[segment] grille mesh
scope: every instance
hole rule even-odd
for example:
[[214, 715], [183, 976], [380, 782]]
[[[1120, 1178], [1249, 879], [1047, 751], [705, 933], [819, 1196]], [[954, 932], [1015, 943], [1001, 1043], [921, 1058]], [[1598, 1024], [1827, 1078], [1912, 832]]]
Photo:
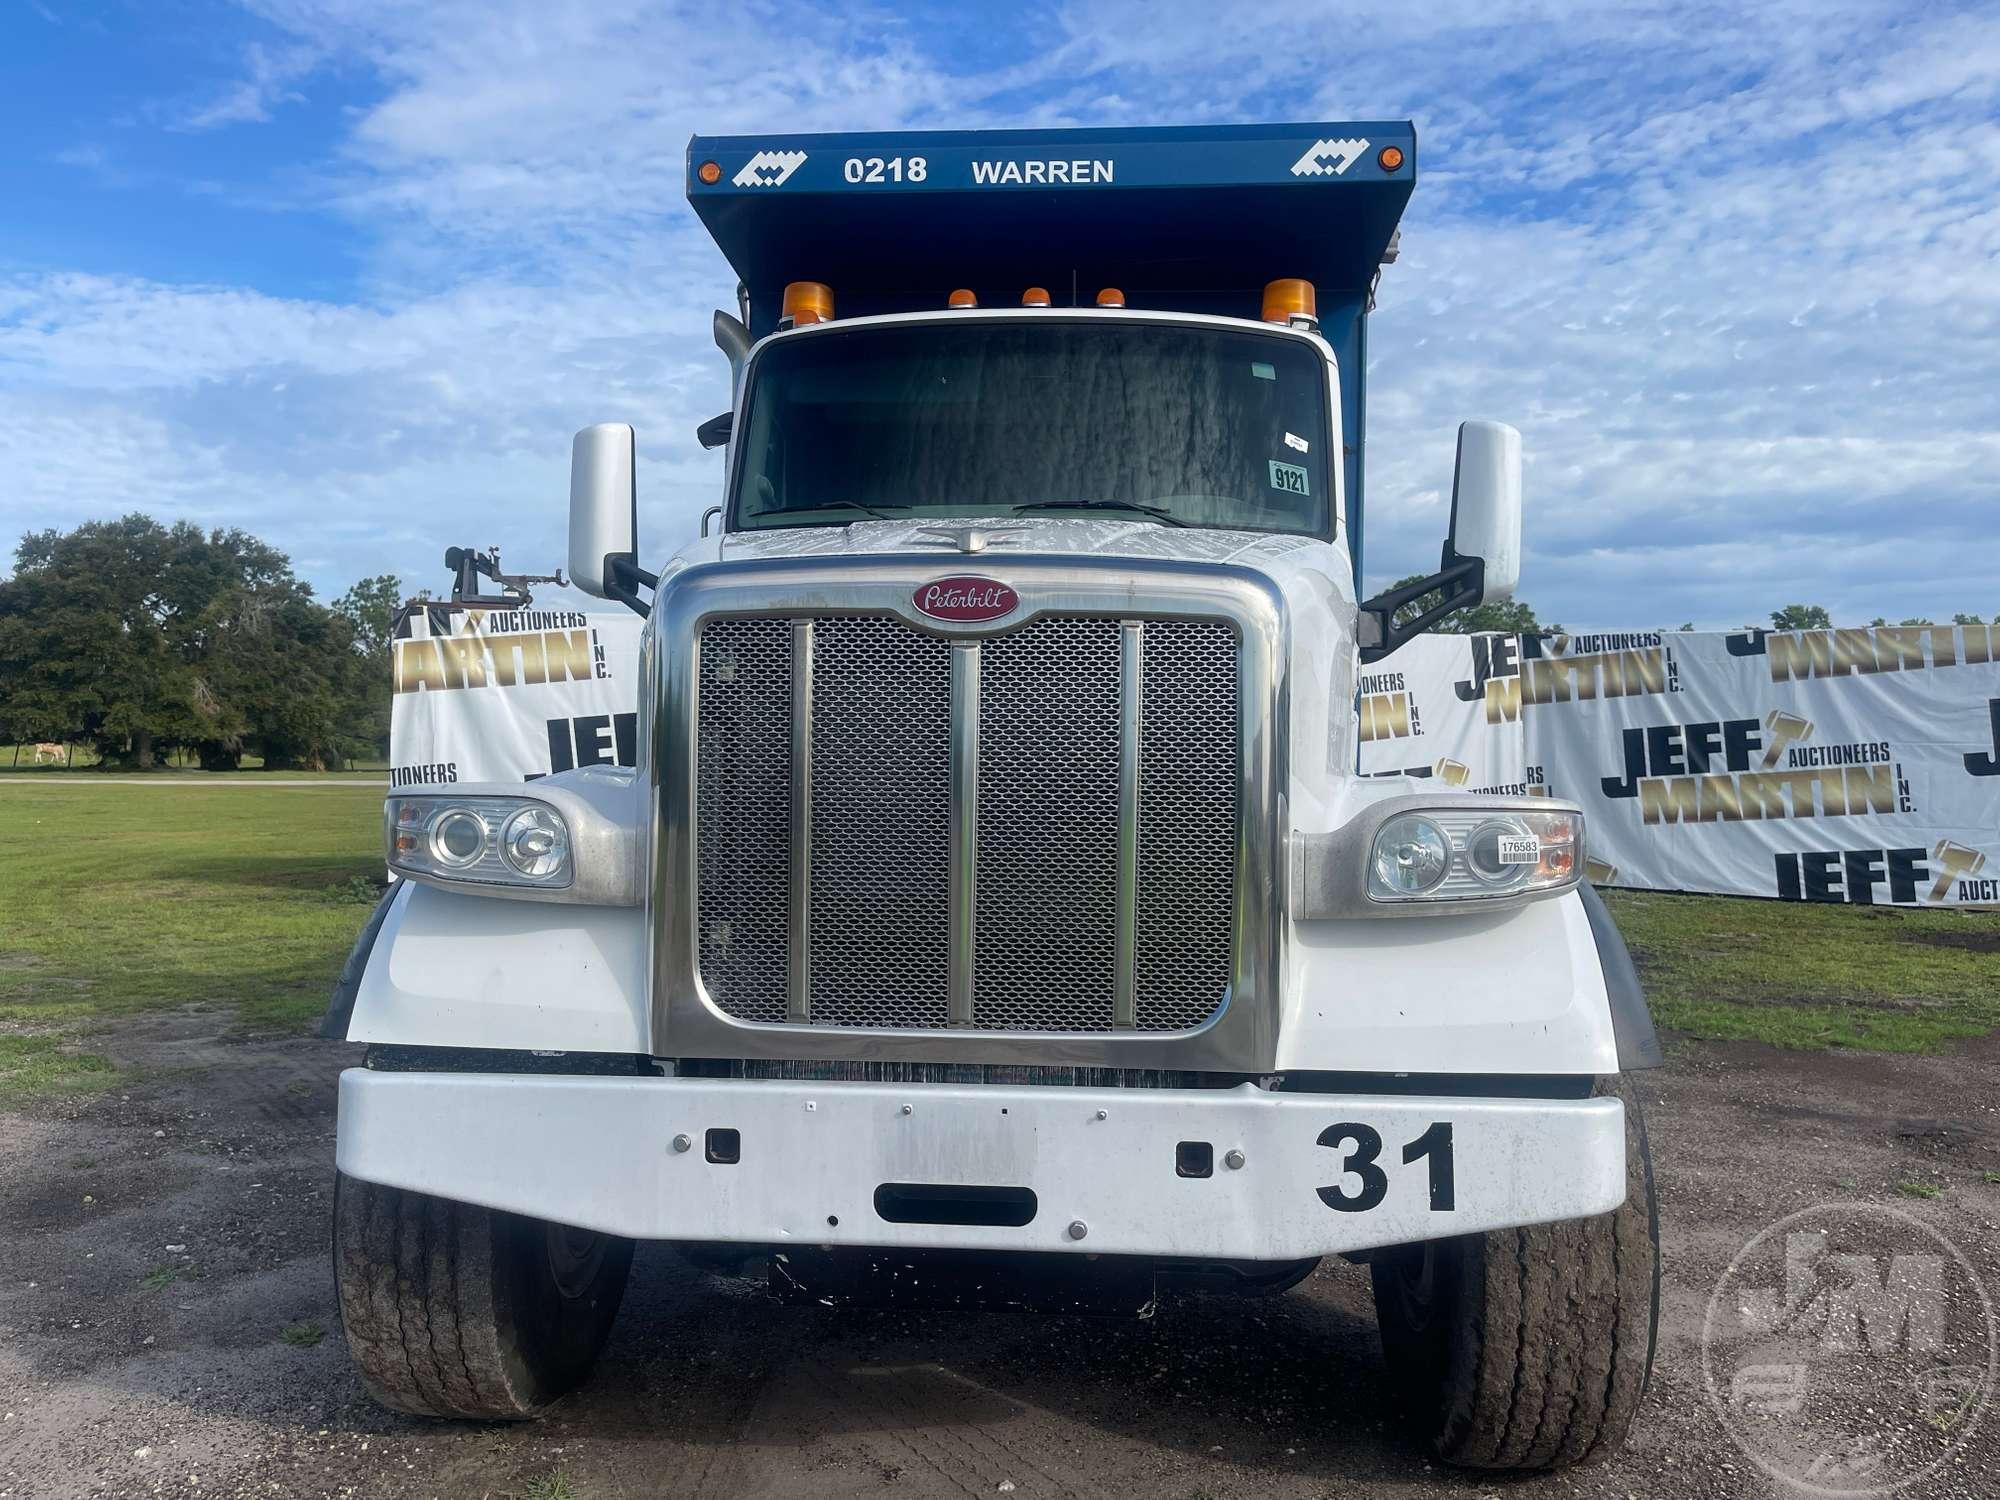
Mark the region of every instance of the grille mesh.
[[890, 618], [824, 618], [815, 622], [813, 675], [811, 1016], [819, 1024], [935, 1029], [947, 1025], [948, 989], [950, 646]]
[[[1101, 1033], [1112, 1030], [1117, 936], [1120, 621], [1047, 618], [981, 642], [976, 923], [972, 1026], [987, 1030]], [[935, 1030], [948, 1025], [951, 777], [950, 644], [889, 616], [817, 618], [814, 622], [809, 931], [811, 1024]], [[1233, 956], [1240, 711], [1235, 630], [1218, 620], [1172, 619], [1144, 623], [1134, 955], [1137, 1028], [1157, 1032], [1199, 1027], [1227, 1000]], [[696, 793], [698, 962], [707, 993], [726, 1014], [743, 1021], [784, 1023], [790, 978], [793, 645], [790, 619], [710, 620], [700, 633]]]
[[1027, 1030], [1108, 1030], [1112, 1027], [1117, 925], [1120, 624], [1114, 619], [1046, 619], [982, 647], [974, 1016], [979, 1027]]
[[1238, 715], [1235, 636], [1231, 626], [1213, 620], [1147, 625], [1142, 686], [1135, 962], [1135, 1019], [1140, 1030], [1179, 1030], [1200, 1025], [1223, 999], [1229, 984], [1234, 902], [1238, 770], [1236, 754]]
[[785, 1019], [789, 968], [789, 820], [791, 765], [791, 624], [783, 619], [714, 620], [703, 628], [700, 645], [698, 776], [698, 956], [707, 990], [725, 1012], [742, 1020], [779, 1021]]

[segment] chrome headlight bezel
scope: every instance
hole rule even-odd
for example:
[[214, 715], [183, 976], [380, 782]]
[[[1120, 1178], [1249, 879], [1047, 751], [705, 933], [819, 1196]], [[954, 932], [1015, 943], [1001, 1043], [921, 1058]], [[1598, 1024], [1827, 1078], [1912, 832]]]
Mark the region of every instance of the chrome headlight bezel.
[[[393, 794], [385, 800], [385, 834], [389, 867], [401, 875], [476, 886], [502, 885], [554, 890], [572, 886], [575, 873], [567, 824], [558, 810], [537, 798], [424, 793], [415, 795]], [[526, 816], [556, 828], [562, 856], [540, 876], [523, 872], [503, 848], [503, 834], [510, 824]]]
[[[515, 783], [474, 783], [393, 792], [384, 800], [385, 855], [390, 870], [399, 877], [468, 895], [607, 906], [643, 905], [644, 798], [635, 771], [594, 766], [539, 779], [527, 791]], [[468, 849], [463, 838], [447, 843], [444, 836], [478, 825], [477, 848]]]
[[[1503, 909], [1564, 894], [1579, 885], [1584, 862], [1584, 815], [1576, 804], [1544, 797], [1499, 797], [1419, 793], [1390, 796], [1371, 803], [1341, 828], [1325, 834], [1293, 834], [1291, 851], [1292, 915], [1297, 920], [1439, 915]], [[1398, 862], [1384, 843], [1414, 837], [1419, 829], [1427, 845], [1433, 831], [1447, 849], [1444, 874], [1418, 890], [1395, 890], [1382, 872]]]

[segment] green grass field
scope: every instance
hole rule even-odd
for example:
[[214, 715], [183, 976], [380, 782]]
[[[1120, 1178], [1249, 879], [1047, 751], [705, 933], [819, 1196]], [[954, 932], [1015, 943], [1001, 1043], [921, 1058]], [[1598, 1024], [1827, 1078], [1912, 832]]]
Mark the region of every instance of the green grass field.
[[305, 1029], [322, 1013], [333, 978], [374, 902], [381, 873], [381, 782], [326, 778], [314, 787], [260, 787], [168, 783], [128, 786], [67, 786], [45, 783], [0, 790], [0, 1094], [102, 1085], [114, 1075], [86, 1049], [92, 1027], [140, 1012], [190, 1004], [229, 1006], [245, 1027]]
[[1701, 1038], [1757, 1040], [1795, 1048], [1849, 1047], [1896, 1052], [1931, 1052], [1956, 1039], [1984, 1036], [2000, 1028], [2000, 913], [1905, 910], [1613, 890], [1606, 900], [1634, 955], [1653, 1013], [1660, 1026]]
[[[322, 1012], [332, 981], [374, 901], [381, 872], [381, 779], [314, 778], [311, 786], [259, 788], [162, 774], [141, 785], [0, 784], [0, 1097], [101, 1088], [118, 1076], [90, 1047], [91, 1032], [135, 1013], [187, 1005], [226, 1007], [244, 1028], [308, 1029]], [[2000, 1029], [2000, 915], [1904, 911], [1613, 891], [1608, 901], [1633, 950], [1661, 1026], [1698, 1038], [1763, 1040], [1788, 1047], [1931, 1051]]]

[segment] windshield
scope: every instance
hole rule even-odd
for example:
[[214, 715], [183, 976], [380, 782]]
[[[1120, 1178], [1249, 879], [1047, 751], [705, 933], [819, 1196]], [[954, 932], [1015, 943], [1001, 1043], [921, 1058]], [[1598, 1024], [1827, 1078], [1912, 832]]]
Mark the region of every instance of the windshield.
[[852, 522], [868, 512], [898, 518], [1092, 513], [1205, 527], [1329, 534], [1327, 372], [1318, 351], [1297, 338], [1194, 326], [1115, 321], [1066, 322], [1053, 320], [898, 325], [821, 333], [771, 344], [758, 357], [743, 431], [734, 525], [748, 529]]

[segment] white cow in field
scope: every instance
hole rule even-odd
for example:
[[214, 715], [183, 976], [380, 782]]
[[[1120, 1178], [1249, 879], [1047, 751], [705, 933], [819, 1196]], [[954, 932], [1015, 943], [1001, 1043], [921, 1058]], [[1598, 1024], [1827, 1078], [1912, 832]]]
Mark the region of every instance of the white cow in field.
[[40, 765], [50, 761], [66, 765], [70, 762], [67, 744], [48, 742], [39, 742], [34, 745], [33, 750], [34, 764]]

